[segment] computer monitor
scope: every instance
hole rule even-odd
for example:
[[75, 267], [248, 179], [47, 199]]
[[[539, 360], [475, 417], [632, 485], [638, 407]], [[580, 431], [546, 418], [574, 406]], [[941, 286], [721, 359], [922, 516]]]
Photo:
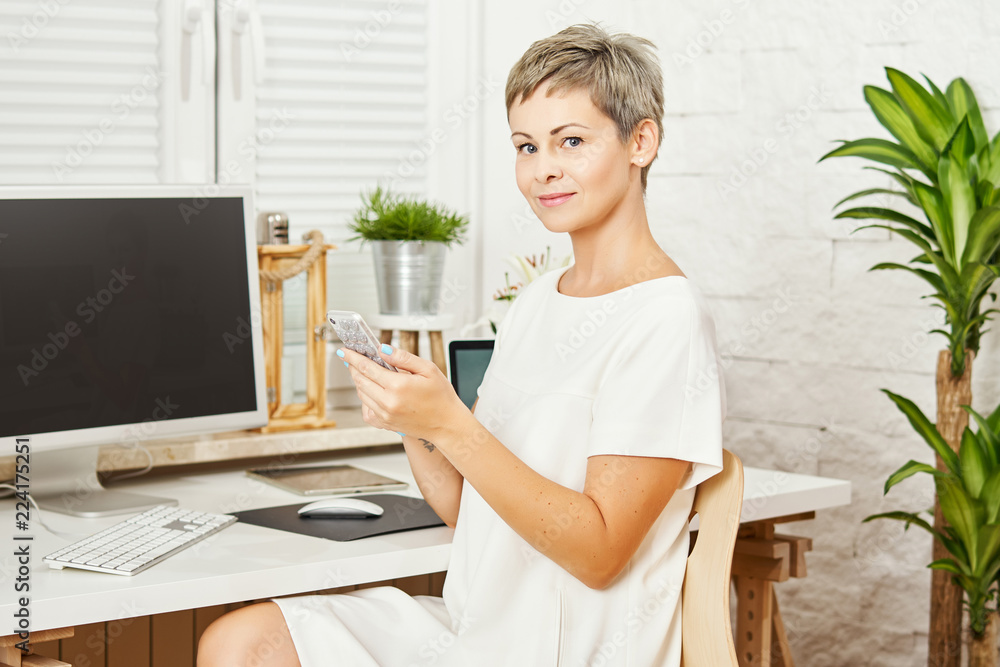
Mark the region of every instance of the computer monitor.
[[454, 340], [449, 343], [449, 357], [451, 373], [451, 380], [457, 394], [470, 410], [478, 397], [478, 389], [481, 384], [490, 361], [494, 346], [494, 339], [475, 339], [473, 340]]
[[174, 501], [102, 488], [95, 473], [99, 445], [116, 444], [133, 447], [157, 438], [257, 427], [267, 423], [254, 212], [249, 187], [189, 186], [0, 187], [0, 446], [4, 456], [14, 456], [16, 438], [30, 438], [30, 494], [45, 508], [84, 517], [135, 511]]

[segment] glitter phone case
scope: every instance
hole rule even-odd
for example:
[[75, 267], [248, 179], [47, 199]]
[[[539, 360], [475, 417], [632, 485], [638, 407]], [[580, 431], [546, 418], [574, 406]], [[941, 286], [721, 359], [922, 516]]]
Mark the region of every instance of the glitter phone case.
[[397, 369], [383, 360], [378, 351], [382, 345], [364, 320], [357, 312], [332, 310], [327, 313], [328, 320], [345, 346], [352, 350], [369, 358], [389, 370], [397, 371]]

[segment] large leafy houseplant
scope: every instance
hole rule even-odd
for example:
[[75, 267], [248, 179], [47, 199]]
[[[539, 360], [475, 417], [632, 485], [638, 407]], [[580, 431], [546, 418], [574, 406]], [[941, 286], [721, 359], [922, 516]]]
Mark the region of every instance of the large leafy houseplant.
[[942, 471], [928, 464], [911, 460], [890, 476], [885, 483], [885, 494], [897, 483], [917, 473], [932, 474], [941, 510], [948, 524], [937, 530], [919, 514], [905, 511], [892, 511], [869, 516], [864, 521], [882, 518], [904, 521], [907, 527], [916, 525], [931, 533], [936, 541], [944, 546], [949, 555], [931, 562], [929, 567], [952, 575], [954, 583], [965, 592], [972, 636], [970, 644], [970, 667], [995, 667], [997, 663], [996, 583], [1000, 572], [1000, 406], [985, 419], [967, 405], [960, 406], [974, 417], [980, 429], [974, 433], [968, 426], [964, 429], [958, 454], [954, 452], [937, 429], [912, 401], [883, 389], [905, 415], [913, 427], [944, 462], [946, 470]]
[[[857, 199], [877, 195], [919, 208], [925, 219], [920, 221], [906, 212], [885, 206], [856, 206], [841, 211], [835, 218], [872, 219], [883, 221], [857, 228], [875, 227], [888, 229], [913, 243], [920, 252], [906, 264], [883, 262], [869, 270], [898, 269], [909, 271], [929, 283], [935, 292], [930, 295], [945, 312], [948, 330], [934, 329], [948, 338], [948, 347], [939, 353], [937, 372], [938, 413], [936, 427], [953, 452], [957, 452], [969, 417], [959, 406], [971, 404], [971, 363], [980, 346], [981, 327], [995, 309], [980, 311], [984, 296], [997, 297], [988, 290], [1000, 273], [997, 254], [1000, 235], [1000, 132], [990, 140], [976, 99], [969, 85], [961, 78], [954, 79], [943, 92], [926, 76], [927, 89], [901, 71], [886, 67], [890, 90], [869, 85], [864, 87], [864, 97], [880, 124], [897, 140], [870, 138], [848, 141], [823, 156], [820, 161], [834, 157], [861, 157], [883, 166], [865, 167], [887, 174], [898, 188], [871, 188], [853, 194], [840, 201], [834, 208]], [[958, 667], [961, 653], [961, 590], [952, 585], [949, 573], [939, 570], [933, 574], [928, 664]], [[942, 542], [934, 541], [935, 562], [949, 555]], [[934, 529], [944, 530], [944, 518], [936, 501]], [[937, 469], [947, 469], [939, 453], [936, 457]]]

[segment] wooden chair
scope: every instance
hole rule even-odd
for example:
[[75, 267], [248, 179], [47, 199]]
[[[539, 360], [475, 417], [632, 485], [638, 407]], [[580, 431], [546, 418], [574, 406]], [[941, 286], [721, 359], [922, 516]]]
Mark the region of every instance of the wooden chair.
[[733, 638], [730, 610], [730, 579], [733, 554], [740, 522], [743, 493], [743, 467], [739, 458], [727, 450], [723, 450], [723, 471], [697, 486], [692, 512], [699, 515], [698, 536], [688, 559], [682, 592], [682, 644], [681, 667], [737, 667], [738, 661]]

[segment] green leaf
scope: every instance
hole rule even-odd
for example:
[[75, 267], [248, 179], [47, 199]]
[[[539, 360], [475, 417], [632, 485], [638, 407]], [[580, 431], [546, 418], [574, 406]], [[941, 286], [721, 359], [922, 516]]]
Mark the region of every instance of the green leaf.
[[967, 575], [955, 560], [950, 558], [943, 558], [934, 561], [927, 566], [928, 568], [948, 571], [958, 575]]
[[946, 96], [934, 82], [925, 74], [921, 73], [923, 77], [928, 84], [928, 86], [934, 98], [945, 108], [949, 109], [954, 116], [954, 110], [950, 108], [950, 103]]
[[960, 481], [953, 477], [946, 477], [942, 476], [935, 479], [939, 502], [943, 516], [948, 522], [963, 545], [970, 557], [970, 568], [975, 572], [977, 564], [977, 546], [979, 526], [985, 518], [985, 511], [980, 519], [973, 501], [969, 497]]
[[984, 520], [989, 523], [997, 523], [1000, 519], [1000, 470], [995, 470], [984, 485], [981, 494], [981, 501], [983, 505], [985, 513]]
[[968, 492], [973, 498], [979, 498], [981, 490], [986, 480], [988, 469], [988, 462], [984, 451], [970, 429], [967, 426], [963, 432], [959, 453], [959, 457], [961, 468], [960, 477]]
[[939, 275], [927, 270], [891, 262], [883, 262], [871, 267], [868, 271], [887, 269], [901, 269], [909, 271], [924, 279], [940, 292], [945, 292], [945, 287], [943, 281]]
[[960, 468], [958, 456], [950, 447], [944, 438], [937, 430], [934, 424], [929, 421], [919, 408], [911, 401], [886, 389], [879, 389], [889, 396], [906, 416], [916, 432], [931, 446], [952, 473], [959, 474]]
[[935, 534], [938, 540], [944, 545], [948, 552], [954, 556], [959, 563], [966, 563], [970, 560], [965, 546], [952, 527], [945, 525], [943, 533], [939, 532]]
[[911, 199], [912, 199], [908, 192], [899, 191], [882, 188], [874, 188], [870, 189], [864, 190], [849, 195], [836, 203], [833, 207], [834, 209], [847, 202], [864, 196], [868, 196], [874, 194], [883, 194], [901, 197], [912, 203]]
[[984, 189], [992, 188], [992, 191], [983, 197], [983, 207], [1000, 206], [1000, 187], [996, 187], [991, 183], [985, 181], [981, 184], [989, 187]]
[[893, 91], [903, 107], [911, 117], [920, 136], [938, 151], [942, 151], [951, 136], [955, 121], [949, 109], [944, 106], [913, 79], [900, 71], [886, 67], [887, 75]]
[[879, 122], [905, 147], [913, 153], [920, 163], [923, 170], [931, 169], [936, 164], [938, 156], [933, 147], [920, 136], [911, 118], [903, 108], [893, 93], [875, 86], [867, 85], [863, 87], [865, 98]]
[[[913, 189], [915, 178], [898, 169], [894, 171], [883, 168], [868, 165], [863, 167], [863, 169], [878, 171], [889, 176], [902, 186], [910, 196], [911, 202], [915, 206], [919, 205], [916, 200]], [[932, 181], [936, 181], [936, 171], [932, 175]]]
[[968, 405], [961, 406], [977, 422], [979, 429], [976, 435], [984, 449], [991, 464], [991, 469], [996, 468], [1000, 463], [1000, 434], [994, 433], [986, 419]]
[[969, 236], [962, 262], [986, 262], [996, 251], [1000, 242], [1000, 207], [992, 206], [978, 210], [973, 216], [969, 225]]
[[934, 231], [937, 243], [946, 259], [952, 266], [956, 265], [954, 250], [954, 239], [949, 209], [945, 205], [944, 198], [940, 189], [935, 187], [930, 187], [915, 181], [914, 186], [915, 194]]
[[967, 116], [970, 122], [970, 127], [974, 136], [976, 146], [982, 146], [988, 144], [989, 140], [975, 95], [969, 86], [963, 78], [956, 78], [948, 85], [946, 96], [956, 118]]
[[889, 208], [880, 208], [876, 206], [859, 206], [841, 212], [834, 216], [834, 221], [846, 218], [856, 218], [860, 220], [887, 220], [905, 225], [925, 237], [929, 241], [936, 243], [937, 239], [932, 228], [927, 225], [904, 214]]
[[871, 515], [862, 520], [862, 523], [866, 523], [876, 519], [891, 519], [905, 522], [907, 530], [911, 524], [916, 525], [933, 534], [935, 534], [933, 527], [925, 520], [921, 518], [916, 514], [902, 511], [893, 511]]
[[895, 143], [881, 139], [868, 138], [852, 141], [847, 141], [837, 148], [820, 158], [819, 162], [831, 157], [859, 157], [901, 168], [920, 169], [920, 163], [916, 156], [909, 150]]
[[986, 420], [994, 434], [1000, 436], [1000, 405], [999, 405], [990, 416]]
[[[995, 561], [1000, 553], [1000, 525], [994, 523], [983, 525], [979, 527], [977, 558], [980, 570], [984, 569]], [[974, 572], [974, 574], [983, 574], [983, 572]]]
[[[924, 257], [937, 268], [942, 280], [947, 287], [944, 291], [949, 295], [959, 288], [958, 276], [950, 264], [921, 237], [907, 229], [898, 229], [890, 226], [874, 224], [860, 227], [855, 231], [871, 227], [884, 228], [903, 236], [924, 250]], [[953, 312], [949, 310], [949, 316]]]
[[995, 188], [991, 182], [983, 180], [978, 183], [974, 188], [976, 197], [977, 209], [981, 210], [992, 205], [992, 199]]
[[[979, 262], [973, 262], [968, 264], [963, 268], [961, 276], [962, 291], [960, 295], [966, 306], [963, 319], [968, 319], [970, 323], [976, 322], [974, 315], [978, 309], [982, 299], [990, 285], [996, 280], [996, 275], [990, 267]], [[956, 321], [952, 323], [956, 325], [960, 322]]]
[[1000, 183], [1000, 134], [999, 132], [989, 145], [988, 154], [988, 168], [984, 168], [981, 172], [980, 176], [985, 179], [995, 184]]
[[[950, 153], [961, 167], [964, 176], [968, 176], [969, 160], [975, 153], [976, 149], [975, 142], [970, 126], [968, 117], [963, 117], [955, 131], [949, 140], [945, 148], [942, 152], [942, 156]], [[973, 181], [976, 179], [969, 179]]]
[[864, 229], [873, 228], [878, 228], [885, 229], [904, 237], [912, 242], [927, 253], [934, 253], [935, 251], [930, 245], [927, 240], [911, 231], [909, 229], [893, 227], [889, 225], [877, 224], [871, 224], [858, 227], [850, 233], [854, 233]]
[[934, 475], [942, 475], [947, 474], [927, 464], [911, 460], [902, 466], [895, 472], [890, 475], [885, 484], [884, 489], [884, 494], [887, 494], [891, 487], [903, 480], [919, 472], [925, 472]]
[[836, 215], [834, 219], [852, 218], [857, 219], [882, 219], [900, 223], [906, 225], [926, 237], [928, 241], [935, 242], [936, 238], [932, 228], [906, 215], [890, 209], [875, 207], [857, 207], [843, 211]]

